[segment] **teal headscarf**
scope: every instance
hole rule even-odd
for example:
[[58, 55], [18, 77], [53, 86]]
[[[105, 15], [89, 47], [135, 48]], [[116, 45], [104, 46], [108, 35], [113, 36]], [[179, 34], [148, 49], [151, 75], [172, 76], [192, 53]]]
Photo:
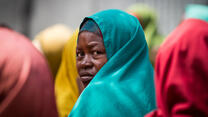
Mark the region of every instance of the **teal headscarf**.
[[100, 70], [89, 84], [82, 93], [78, 99], [69, 116], [70, 117], [143, 117], [147, 113], [154, 109], [155, 109], [155, 98], [153, 78], [153, 69], [150, 62], [148, 54], [148, 47], [146, 43], [144, 33], [142, 28], [139, 22], [135, 17], [124, 12], [119, 10], [114, 10], [112, 9], [99, 12], [89, 17], [85, 18], [84, 22], [90, 19], [95, 21], [98, 25], [102, 33], [108, 61]]

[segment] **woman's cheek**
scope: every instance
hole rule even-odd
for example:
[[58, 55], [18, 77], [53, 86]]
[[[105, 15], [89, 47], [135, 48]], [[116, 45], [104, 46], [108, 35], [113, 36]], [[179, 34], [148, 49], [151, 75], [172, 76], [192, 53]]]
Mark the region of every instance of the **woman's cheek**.
[[99, 70], [100, 70], [107, 61], [106, 59], [102, 58], [98, 60], [96, 60], [95, 65], [96, 69]]

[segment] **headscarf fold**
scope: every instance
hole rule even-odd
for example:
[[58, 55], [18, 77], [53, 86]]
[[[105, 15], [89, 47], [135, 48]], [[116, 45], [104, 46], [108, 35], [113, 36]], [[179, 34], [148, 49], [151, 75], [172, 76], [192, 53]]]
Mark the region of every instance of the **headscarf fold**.
[[101, 31], [100, 30], [97, 24], [92, 20], [88, 20], [85, 22], [84, 23], [81, 27], [80, 32], [79, 30], [79, 34], [84, 31], [92, 32], [93, 33], [97, 35], [102, 37]]
[[122, 11], [113, 9], [99, 12], [89, 17], [85, 18], [82, 24], [88, 20], [92, 20], [98, 25], [100, 29], [102, 34], [108, 61], [99, 71], [92, 80], [82, 93], [78, 99], [69, 116], [70, 117], [124, 117], [128, 116], [137, 117], [142, 117], [153, 109], [155, 108], [155, 99], [153, 79], [153, 69], [150, 63], [148, 53], [148, 48], [145, 39], [144, 33], [140, 24], [138, 20], [134, 17]]
[[11, 30], [3, 28], [0, 28], [0, 116], [3, 117], [58, 117], [55, 101], [54, 89], [53, 85], [52, 76], [46, 62], [41, 54], [35, 49], [30, 41], [26, 37]]
[[60, 117], [67, 117], [69, 113], [74, 105], [79, 95], [79, 92], [77, 84], [77, 80], [78, 75], [76, 67], [76, 49], [78, 33], [78, 30], [76, 30], [73, 34], [72, 38], [71, 36], [70, 38], [65, 46], [62, 54], [62, 58], [61, 63], [55, 82], [56, 99], [58, 108], [59, 114]]
[[47, 60], [49, 64], [51, 70], [53, 74], [54, 79], [55, 78], [59, 67], [60, 66], [62, 53], [64, 46], [67, 42], [68, 40], [72, 35], [72, 29], [71, 29], [66, 26], [62, 24], [57, 24], [50, 27], [49, 27], [38, 34], [33, 41], [33, 43], [38, 49], [39, 50], [43, 53]]
[[208, 100], [208, 52], [208, 23], [204, 21], [196, 19], [189, 19], [184, 21], [168, 36], [166, 40], [161, 46], [158, 53], [156, 63], [156, 78], [155, 76], [156, 87], [157, 101], [158, 109], [145, 117], [208, 117], [208, 103], [206, 103]]

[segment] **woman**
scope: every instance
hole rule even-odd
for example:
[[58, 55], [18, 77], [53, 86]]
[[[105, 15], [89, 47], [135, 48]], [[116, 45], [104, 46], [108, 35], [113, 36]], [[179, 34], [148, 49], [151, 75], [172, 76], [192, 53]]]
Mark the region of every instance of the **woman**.
[[59, 66], [60, 66], [62, 53], [64, 46], [67, 42], [68, 40], [72, 35], [72, 30], [66, 26], [62, 24], [57, 24], [50, 27], [49, 27], [38, 34], [33, 41], [33, 43], [38, 50], [42, 53], [43, 53], [47, 60], [49, 64], [51, 70], [53, 74], [54, 79], [55, 78], [57, 74]]
[[31, 42], [27, 38], [22, 35], [15, 32], [9, 29], [0, 27], [0, 32], [0, 117], [58, 117], [55, 101], [54, 93], [54, 89], [53, 85], [52, 76], [44, 58], [33, 46]]
[[158, 32], [157, 21], [157, 17], [156, 13], [153, 9], [148, 6], [144, 4], [138, 4], [138, 3], [130, 6], [127, 10], [127, 12], [136, 17], [140, 22], [143, 28], [145, 35], [146, 39], [149, 49], [149, 54], [152, 65], [154, 66], [157, 52], [160, 46], [160, 45], [163, 41], [164, 40], [162, 35]]
[[[76, 63], [76, 47], [78, 34], [78, 30], [76, 31], [75, 31], [73, 35], [68, 41], [65, 46], [63, 50], [61, 63], [56, 78], [55, 82], [56, 100], [58, 108], [59, 113], [59, 117], [67, 117], [74, 105], [78, 97], [80, 92], [78, 88], [77, 82], [78, 72], [77, 74]], [[79, 81], [78, 84], [80, 84]]]
[[122, 11], [112, 9], [99, 12], [89, 17], [85, 18], [81, 25], [78, 39], [77, 52], [77, 65], [78, 73], [82, 82], [86, 87], [78, 99], [69, 116], [70, 117], [98, 117], [116, 116], [114, 117], [133, 116], [141, 117], [150, 111], [155, 108], [155, 100], [153, 78], [153, 69], [149, 60], [148, 52], [148, 48], [145, 39], [144, 33], [141, 26], [139, 22], [135, 17], [128, 14]]
[[156, 65], [156, 85], [157, 101], [158, 109], [146, 116], [149, 117], [208, 117], [208, 102], [207, 104], [208, 96], [208, 62], [207, 60], [208, 56], [207, 51], [208, 53], [208, 23], [204, 21], [196, 19], [189, 19], [182, 22], [167, 38], [167, 39], [161, 47], [157, 56]]

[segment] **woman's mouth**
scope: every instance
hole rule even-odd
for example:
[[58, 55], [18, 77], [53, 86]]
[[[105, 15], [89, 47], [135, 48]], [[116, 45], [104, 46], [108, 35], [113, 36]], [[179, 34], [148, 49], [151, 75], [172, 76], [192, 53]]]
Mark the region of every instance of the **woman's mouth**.
[[87, 73], [83, 73], [81, 74], [80, 75], [80, 79], [82, 82], [85, 88], [88, 84], [89, 84], [92, 79], [93, 79], [94, 75]]

